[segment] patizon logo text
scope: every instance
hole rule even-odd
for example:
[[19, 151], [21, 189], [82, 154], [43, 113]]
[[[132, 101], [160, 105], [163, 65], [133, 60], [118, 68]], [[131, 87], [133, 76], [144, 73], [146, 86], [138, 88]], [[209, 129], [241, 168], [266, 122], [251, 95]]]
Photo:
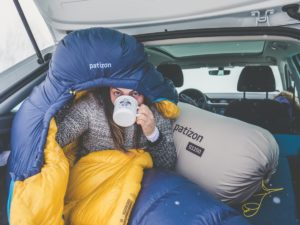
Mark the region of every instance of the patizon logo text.
[[[194, 131], [189, 127], [182, 126], [178, 124], [176, 124], [173, 130], [173, 133], [176, 132], [180, 133], [188, 137], [193, 140], [198, 142], [201, 143], [204, 137], [196, 132]], [[204, 148], [195, 144], [189, 141], [186, 147], [186, 150], [201, 157], [202, 157], [203, 154], [205, 150]]]
[[173, 132], [178, 131], [176, 132], [181, 133], [185, 135], [193, 140], [195, 140], [199, 142], [201, 142], [203, 138], [203, 136], [198, 134], [199, 133], [194, 132], [191, 128], [185, 127], [178, 124], [176, 124], [173, 130]]
[[112, 66], [112, 64], [110, 63], [106, 63], [96, 62], [98, 63], [90, 64], [89, 63], [89, 68], [90, 70], [99, 68], [103, 69], [104, 68], [111, 68]]

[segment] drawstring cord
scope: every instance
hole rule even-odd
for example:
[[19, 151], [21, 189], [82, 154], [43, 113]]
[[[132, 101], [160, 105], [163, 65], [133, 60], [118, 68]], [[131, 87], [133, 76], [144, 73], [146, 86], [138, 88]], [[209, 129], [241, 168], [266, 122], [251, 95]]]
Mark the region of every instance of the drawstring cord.
[[285, 189], [283, 188], [267, 188], [263, 180], [262, 182], [262, 188], [263, 192], [258, 194], [255, 194], [254, 197], [260, 197], [260, 201], [258, 203], [256, 202], [248, 202], [242, 205], [243, 215], [248, 218], [256, 215], [260, 209], [263, 201], [265, 197], [271, 194], [271, 193], [281, 191]]

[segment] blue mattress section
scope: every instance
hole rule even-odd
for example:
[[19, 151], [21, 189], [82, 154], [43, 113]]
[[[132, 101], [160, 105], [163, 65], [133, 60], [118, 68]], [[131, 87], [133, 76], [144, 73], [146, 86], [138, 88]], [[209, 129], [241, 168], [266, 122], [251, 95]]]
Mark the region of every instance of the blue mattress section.
[[249, 219], [253, 225], [300, 225], [298, 218], [297, 220], [296, 208], [295, 195], [292, 184], [292, 179], [289, 166], [288, 159], [285, 157], [280, 157], [277, 172], [273, 176], [270, 182], [270, 188], [285, 188], [281, 191], [275, 192], [271, 194], [264, 199], [262, 203], [261, 209], [259, 210], [258, 214], [253, 217]]
[[279, 146], [280, 150], [280, 156], [289, 156], [298, 154], [300, 151], [300, 135], [281, 134], [276, 134], [274, 136]]
[[[276, 172], [273, 176], [268, 187], [273, 188], [285, 188], [281, 191], [275, 192], [264, 198], [261, 208], [258, 213], [258, 214], [248, 219], [254, 225], [299, 225], [300, 223], [299, 217], [297, 214], [297, 209], [295, 191], [293, 185], [294, 177], [292, 177], [291, 170], [288, 159], [289, 156], [296, 156], [300, 151], [300, 135], [275, 135], [275, 138], [278, 143], [280, 148], [280, 152], [279, 163], [278, 168]], [[296, 190], [299, 192], [300, 190]]]
[[220, 201], [215, 199], [197, 185], [174, 173], [166, 171], [152, 169], [147, 171], [146, 171], [143, 179], [141, 191], [135, 204], [128, 224], [131, 225], [250, 225], [248, 221], [244, 218], [235, 210], [226, 205]]

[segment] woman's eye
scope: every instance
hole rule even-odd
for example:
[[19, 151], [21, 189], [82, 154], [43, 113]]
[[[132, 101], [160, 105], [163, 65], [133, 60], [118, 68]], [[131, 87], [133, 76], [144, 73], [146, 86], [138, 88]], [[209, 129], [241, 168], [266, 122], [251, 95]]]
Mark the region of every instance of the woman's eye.
[[113, 92], [114, 96], [118, 96], [116, 97], [121, 96], [121, 92], [119, 91], [115, 91]]
[[136, 91], [133, 91], [132, 94], [133, 97], [137, 97], [140, 96], [140, 93]]

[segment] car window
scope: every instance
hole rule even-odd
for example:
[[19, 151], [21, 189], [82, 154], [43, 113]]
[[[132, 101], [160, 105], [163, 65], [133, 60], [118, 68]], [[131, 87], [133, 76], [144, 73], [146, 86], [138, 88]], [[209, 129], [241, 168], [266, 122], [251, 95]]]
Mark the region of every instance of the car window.
[[[179, 92], [185, 89], [190, 88], [194, 88], [199, 90], [204, 93], [241, 93], [237, 91], [237, 85], [239, 77], [241, 72], [244, 67], [227, 67], [220, 71], [219, 69], [219, 74], [216, 73], [214, 74], [210, 72], [218, 71], [217, 68], [213, 68], [203, 67], [205, 68], [183, 69], [184, 79], [184, 85], [178, 89]], [[283, 87], [279, 71], [277, 66], [271, 66], [274, 74], [276, 85], [276, 92], [283, 90]], [[225, 70], [228, 74], [223, 75]], [[263, 92], [262, 95], [266, 95]]]
[[295, 96], [298, 97], [298, 93], [297, 88], [293, 88], [295, 87], [295, 82], [292, 76], [291, 71], [287, 68], [289, 67], [285, 66], [285, 75], [287, 90], [288, 90], [295, 93]]
[[296, 73], [298, 77], [298, 79], [296, 79], [291, 76], [290, 77], [291, 73], [288, 69], [288, 75], [290, 78], [290, 82], [291, 80], [290, 84], [292, 87], [296, 87], [295, 91], [296, 95], [296, 96], [300, 96], [298, 95], [299, 89], [299, 84], [300, 80], [299, 82], [300, 72], [300, 54], [298, 54], [292, 57], [292, 61], [295, 66], [297, 71]]
[[[1, 32], [0, 41], [0, 52], [6, 54], [0, 54], [0, 73], [9, 68], [28, 57], [35, 54], [34, 48], [33, 47], [15, 7], [14, 2], [10, 0], [2, 0], [0, 10], [0, 28]], [[54, 44], [52, 37], [44, 21], [38, 11], [32, 0], [19, 0], [21, 6], [23, 10], [38, 45], [41, 50]]]

